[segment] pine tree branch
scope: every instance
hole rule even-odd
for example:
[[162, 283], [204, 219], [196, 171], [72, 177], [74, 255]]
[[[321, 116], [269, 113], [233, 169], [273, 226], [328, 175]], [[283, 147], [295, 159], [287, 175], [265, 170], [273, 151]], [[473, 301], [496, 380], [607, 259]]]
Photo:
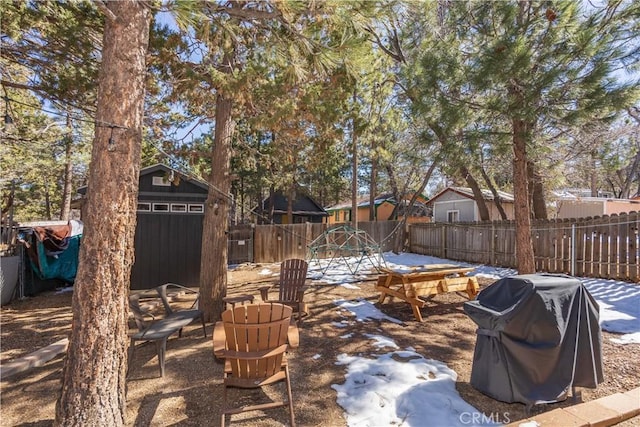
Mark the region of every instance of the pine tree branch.
[[373, 36], [375, 40], [372, 40], [375, 44], [394, 60], [400, 63], [406, 64], [406, 60], [400, 48], [399, 41], [396, 33], [392, 41], [393, 48], [399, 51], [395, 52], [386, 47], [376, 32], [367, 25], [364, 29], [366, 32]]
[[100, 11], [104, 14], [106, 18], [112, 22], [115, 22], [117, 18], [115, 14], [110, 10], [102, 0], [95, 0], [94, 3]]
[[212, 13], [225, 13], [231, 16], [247, 20], [260, 20], [275, 19], [284, 20], [282, 14], [278, 11], [268, 11], [243, 8], [243, 3], [236, 1], [230, 1], [229, 3], [233, 5], [232, 7], [226, 7], [222, 5], [209, 3], [206, 4], [207, 9]]

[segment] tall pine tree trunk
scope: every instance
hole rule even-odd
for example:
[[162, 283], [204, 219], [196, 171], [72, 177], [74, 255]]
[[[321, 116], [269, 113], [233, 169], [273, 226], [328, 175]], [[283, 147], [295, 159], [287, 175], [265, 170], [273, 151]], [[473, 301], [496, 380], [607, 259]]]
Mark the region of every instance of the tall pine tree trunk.
[[[358, 190], [358, 166], [357, 143], [355, 111], [352, 120], [352, 178], [351, 193], [352, 199], [351, 220], [350, 218], [351, 225], [354, 229], [358, 229], [358, 212], [357, 208], [358, 204], [357, 200]], [[355, 104], [357, 98], [355, 89], [354, 88], [353, 97], [353, 103]]]
[[44, 187], [45, 209], [45, 215], [47, 219], [48, 220], [52, 220], [51, 200], [50, 193], [49, 177], [45, 175], [44, 178]]
[[[95, 137], [93, 142], [83, 241], [80, 252], [79, 267], [74, 287], [72, 329], [63, 371], [61, 394], [57, 403], [55, 426], [123, 426], [125, 421], [125, 394], [127, 359], [126, 354], [129, 281], [134, 255], [134, 239], [141, 150], [142, 124], [146, 67], [145, 58], [148, 42], [151, 12], [142, 2], [134, 1], [107, 2], [101, 67], [98, 85]], [[110, 149], [108, 143], [112, 129], [115, 143]], [[107, 124], [114, 124], [122, 127], [110, 129]]]
[[60, 219], [68, 221], [70, 218], [72, 192], [73, 166], [71, 158], [72, 138], [69, 134], [65, 139], [65, 162], [64, 179], [62, 201], [60, 215]]
[[502, 220], [507, 220], [508, 217], [502, 205], [501, 199], [499, 194], [493, 183], [490, 178], [483, 166], [480, 167], [481, 174], [487, 186], [490, 190], [493, 195], [495, 205], [499, 213]]
[[[378, 220], [376, 213], [375, 200], [377, 189], [377, 174], [378, 164], [376, 150], [376, 138], [372, 138], [372, 147], [371, 151], [373, 154], [371, 160], [370, 187], [369, 185], [369, 221], [373, 221]], [[400, 203], [400, 200], [396, 199], [396, 203]], [[384, 218], [385, 220], [388, 218]]]
[[295, 191], [294, 184], [291, 184], [289, 190], [287, 194], [287, 212], [286, 216], [287, 220], [287, 224], [292, 224], [294, 223], [293, 212], [293, 204], [296, 197], [296, 193]]
[[527, 136], [529, 129], [529, 125], [522, 119], [515, 118], [512, 120], [513, 132], [513, 151], [514, 155], [513, 164], [514, 198], [514, 210], [516, 233], [516, 264], [519, 274], [529, 274], [535, 272], [535, 268], [533, 246], [531, 236], [531, 225], [529, 199], [527, 168], [527, 155], [526, 150]]
[[226, 295], [227, 285], [227, 229], [231, 201], [229, 195], [231, 184], [230, 174], [231, 142], [235, 126], [232, 115], [232, 99], [223, 94], [218, 94], [216, 102], [216, 122], [214, 142], [211, 160], [212, 167], [208, 182], [209, 186], [208, 197], [206, 201], [203, 226], [200, 279], [201, 305], [206, 321], [213, 322], [219, 319], [224, 308], [222, 298]]
[[480, 218], [481, 221], [489, 221], [491, 220], [489, 211], [482, 191], [477, 182], [466, 166], [461, 166], [460, 171], [465, 180], [470, 187], [474, 195], [475, 200], [477, 205]]
[[527, 171], [529, 179], [530, 195], [533, 214], [534, 219], [548, 219], [545, 195], [544, 194], [544, 186], [542, 177], [535, 165], [532, 161], [528, 161], [527, 166]]

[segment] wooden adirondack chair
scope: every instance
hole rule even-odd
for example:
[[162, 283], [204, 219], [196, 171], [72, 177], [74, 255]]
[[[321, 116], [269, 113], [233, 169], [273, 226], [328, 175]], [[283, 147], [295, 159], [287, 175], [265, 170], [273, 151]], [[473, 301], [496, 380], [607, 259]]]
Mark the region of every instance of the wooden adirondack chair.
[[[225, 416], [248, 411], [260, 410], [289, 406], [291, 426], [295, 426], [290, 379], [286, 358], [287, 342], [292, 312], [292, 308], [282, 304], [263, 303], [238, 306], [222, 313], [222, 328], [217, 327], [214, 331], [214, 350], [217, 356], [225, 359], [221, 424], [225, 426]], [[287, 398], [280, 401], [228, 407], [228, 387], [247, 389], [258, 388], [279, 381], [285, 381]], [[224, 348], [216, 350], [216, 342], [224, 341]]]
[[304, 301], [304, 294], [307, 288], [305, 285], [308, 267], [308, 263], [304, 260], [300, 259], [287, 259], [281, 263], [279, 283], [275, 286], [279, 288], [277, 299], [269, 299], [269, 291], [273, 286], [260, 287], [262, 302], [275, 302], [287, 305], [293, 308], [294, 317], [299, 324], [305, 316], [309, 314], [308, 306]]

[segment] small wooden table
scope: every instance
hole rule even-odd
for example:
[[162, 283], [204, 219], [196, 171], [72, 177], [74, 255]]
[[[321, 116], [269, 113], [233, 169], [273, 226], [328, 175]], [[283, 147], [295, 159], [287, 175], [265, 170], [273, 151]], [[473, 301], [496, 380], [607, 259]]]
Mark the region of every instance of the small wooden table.
[[416, 268], [405, 271], [396, 271], [383, 268], [375, 289], [381, 293], [378, 302], [382, 304], [386, 298], [398, 297], [411, 305], [416, 320], [423, 321], [420, 309], [426, 305], [426, 301], [420, 297], [437, 295], [443, 293], [465, 291], [470, 299], [476, 298], [479, 288], [476, 277], [466, 275], [475, 269], [445, 264], [440, 264]]
[[223, 301], [226, 305], [227, 310], [229, 308], [234, 309], [237, 303], [243, 305], [248, 302], [248, 303], [252, 304], [254, 300], [254, 296], [250, 295], [242, 294], [243, 295], [232, 296], [234, 297], [229, 296], [223, 297]]

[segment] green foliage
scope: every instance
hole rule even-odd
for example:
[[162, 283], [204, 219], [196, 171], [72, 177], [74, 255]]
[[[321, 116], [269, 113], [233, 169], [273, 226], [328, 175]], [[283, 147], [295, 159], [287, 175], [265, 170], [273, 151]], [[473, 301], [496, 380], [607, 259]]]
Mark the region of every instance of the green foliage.
[[88, 161], [88, 143], [91, 137], [85, 123], [79, 122], [73, 129], [67, 129], [65, 125], [58, 122], [52, 117], [33, 108], [38, 105], [38, 100], [21, 92], [8, 92], [10, 98], [16, 101], [10, 104], [13, 121], [12, 128], [3, 128], [3, 142], [0, 146], [0, 162], [2, 166], [2, 183], [3, 217], [9, 213], [6, 203], [12, 188], [12, 183], [16, 185], [13, 203], [13, 220], [20, 222], [32, 220], [59, 219], [62, 200], [62, 189], [64, 185], [65, 147], [67, 137], [73, 139], [74, 150], [72, 157], [74, 165], [74, 189], [84, 183], [87, 173], [85, 165]]
[[[454, 174], [459, 162], [474, 165], [492, 158], [508, 160], [512, 120], [523, 120], [532, 126], [527, 138], [530, 156], [544, 171], [563, 144], [553, 136], [572, 132], [580, 126], [597, 121], [610, 121], [639, 97], [637, 83], [620, 83], [612, 73], [623, 64], [631, 65], [637, 56], [637, 43], [629, 48], [633, 28], [637, 28], [638, 5], [627, 2], [612, 2], [597, 9], [572, 1], [522, 2], [504, 1], [500, 2], [448, 2], [446, 12], [435, 17], [434, 3], [425, 4], [423, 10], [431, 16], [432, 29], [421, 35], [414, 62], [408, 64], [403, 73], [403, 79], [413, 102], [413, 111], [425, 121], [429, 129], [443, 142], [450, 174]], [[407, 29], [423, 29], [428, 18], [419, 17]]]
[[[65, 148], [68, 138], [72, 138], [73, 189], [86, 182], [91, 120], [90, 114], [95, 110], [95, 91], [102, 36], [103, 17], [90, 1], [62, 2], [49, 1], [35, 2], [15, 2], [3, 1], [2, 6], [2, 54], [0, 58], [3, 91], [9, 98], [10, 114], [15, 126], [3, 129], [3, 144], [0, 149], [3, 167], [2, 188], [4, 202], [10, 192], [11, 182], [15, 182], [14, 218], [19, 221], [42, 219], [57, 219], [60, 214], [65, 177], [64, 170], [66, 159]], [[70, 115], [70, 128], [65, 122], [66, 115]], [[7, 203], [3, 202], [3, 214], [7, 214]]]
[[2, 1], [2, 72], [4, 81], [16, 80], [14, 73], [20, 68], [26, 68], [32, 76], [28, 86], [34, 91], [50, 100], [60, 100], [86, 111], [92, 111], [95, 107], [95, 92], [102, 37], [103, 17], [90, 1], [73, 1], [69, 2], [47, 1], [30, 2], [24, 1]]

